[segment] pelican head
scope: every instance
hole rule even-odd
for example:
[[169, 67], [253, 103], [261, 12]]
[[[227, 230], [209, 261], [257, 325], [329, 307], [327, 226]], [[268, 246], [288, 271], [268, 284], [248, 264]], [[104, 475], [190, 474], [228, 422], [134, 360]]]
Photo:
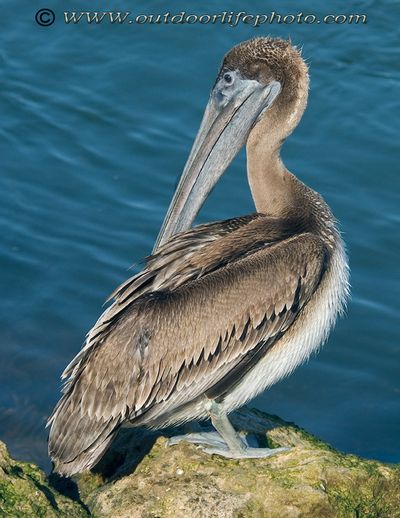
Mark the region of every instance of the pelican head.
[[307, 68], [298, 51], [286, 40], [269, 38], [257, 38], [239, 44], [230, 50], [225, 56], [213, 88], [195, 141], [155, 245], [155, 250], [171, 236], [189, 228], [208, 195], [241, 148], [254, 137], [260, 143], [260, 134], [270, 140], [265, 145], [275, 146], [279, 149], [283, 141], [292, 131], [300, 119], [306, 104], [308, 85]]

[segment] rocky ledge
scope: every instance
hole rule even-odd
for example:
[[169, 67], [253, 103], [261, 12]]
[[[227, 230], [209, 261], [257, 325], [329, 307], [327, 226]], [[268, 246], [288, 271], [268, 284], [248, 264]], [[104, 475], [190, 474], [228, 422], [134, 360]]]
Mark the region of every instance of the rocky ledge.
[[193, 445], [186, 443], [166, 448], [166, 436], [123, 430], [106, 456], [93, 473], [84, 474], [71, 480], [54, 477], [47, 478], [35, 465], [15, 461], [10, 458], [4, 445], [0, 445], [0, 516], [13, 517], [58, 517], [79, 518], [87, 516], [117, 518], [262, 518], [310, 517], [327, 518], [400, 518], [400, 467], [340, 453], [296, 426], [261, 412], [244, 408], [231, 417], [236, 428], [248, 430], [271, 447], [288, 446], [290, 450], [267, 459], [231, 460], [205, 454]]

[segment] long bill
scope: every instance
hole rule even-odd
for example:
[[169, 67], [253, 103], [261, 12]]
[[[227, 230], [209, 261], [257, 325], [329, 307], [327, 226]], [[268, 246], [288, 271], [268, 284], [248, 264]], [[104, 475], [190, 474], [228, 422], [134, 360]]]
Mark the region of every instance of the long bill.
[[183, 172], [154, 246], [153, 253], [170, 237], [175, 234], [187, 230], [191, 226], [196, 216], [213, 188], [246, 141], [251, 129], [259, 117], [272, 103], [281, 90], [279, 82], [273, 82], [266, 86], [254, 80], [242, 80], [239, 91], [227, 101], [226, 96], [222, 95], [218, 82], [212, 92], [204, 114], [202, 122]]

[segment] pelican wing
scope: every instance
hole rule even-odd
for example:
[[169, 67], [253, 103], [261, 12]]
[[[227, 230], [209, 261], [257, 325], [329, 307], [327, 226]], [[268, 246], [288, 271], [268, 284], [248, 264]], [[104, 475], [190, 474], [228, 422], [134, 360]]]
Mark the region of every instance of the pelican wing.
[[[227, 387], [239, 380], [291, 325], [317, 288], [324, 273], [329, 253], [321, 239], [310, 233], [297, 233], [288, 237], [290, 224], [262, 216], [254, 216], [226, 233], [221, 230], [218, 240], [209, 236], [196, 239], [196, 228], [186, 234], [188, 242], [197, 243], [195, 252], [184, 248], [185, 235], [173, 237], [150, 261], [141, 276], [154, 274], [150, 282], [158, 291], [148, 291], [136, 297], [132, 285], [139, 277], [116, 291], [116, 307], [120, 303], [123, 308], [107, 315], [94, 335], [89, 334], [89, 343], [73, 365], [64, 394], [52, 416], [49, 446], [53, 457], [65, 464], [79, 463], [79, 469], [92, 465], [101, 455], [118, 426], [126, 420], [140, 420], [149, 415], [156, 420], [193, 401], [204, 394], [214, 398], [223, 397]], [[186, 279], [181, 283], [179, 271]]]
[[[136, 275], [130, 278], [117, 288], [110, 296], [108, 300], [114, 299], [113, 304], [106, 309], [88, 334], [85, 345], [63, 372], [62, 378], [73, 378], [79, 366], [95, 346], [102, 341], [118, 320], [120, 314], [130, 306], [140, 297], [146, 294], [160, 290], [169, 290], [174, 289], [188, 281], [196, 279], [208, 272], [219, 267], [232, 257], [223, 257], [220, 242], [214, 243], [224, 237], [228, 249], [232, 248], [228, 235], [235, 233], [235, 239], [242, 239], [242, 232], [236, 232], [251, 223], [246, 232], [257, 230], [259, 222], [265, 220], [265, 216], [256, 213], [223, 221], [204, 224], [174, 236], [154, 254], [147, 258], [146, 267]], [[266, 238], [265, 233], [253, 240], [252, 249], [264, 243]], [[272, 223], [269, 237], [270, 241], [281, 237], [281, 231], [272, 232]], [[238, 248], [236, 255], [244, 252]], [[209, 253], [213, 255], [212, 260]]]

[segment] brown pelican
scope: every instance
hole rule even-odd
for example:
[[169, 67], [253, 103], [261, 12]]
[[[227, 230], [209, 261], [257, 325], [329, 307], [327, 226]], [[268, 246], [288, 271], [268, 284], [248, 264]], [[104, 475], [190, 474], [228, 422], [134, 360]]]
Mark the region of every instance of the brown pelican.
[[[209, 418], [218, 433], [210, 436], [192, 434], [187, 439], [208, 445], [207, 451], [235, 458], [268, 456], [284, 449], [251, 448], [234, 430], [227, 415], [291, 372], [324, 342], [338, 314], [343, 308], [348, 290], [348, 270], [344, 247], [331, 212], [321, 196], [305, 185], [286, 169], [280, 158], [281, 144], [298, 124], [306, 105], [308, 90], [308, 70], [298, 51], [286, 40], [258, 37], [234, 47], [225, 57], [210, 96], [200, 128], [158, 238], [156, 246], [143, 271], [126, 281], [112, 295], [114, 300], [89, 333], [85, 345], [62, 374], [67, 380], [60, 400], [50, 417], [49, 452], [59, 473], [69, 475], [92, 467], [100, 458], [121, 426], [144, 426], [155, 428]], [[247, 150], [248, 178], [257, 213], [250, 215], [189, 228], [212, 188], [245, 143]]]

